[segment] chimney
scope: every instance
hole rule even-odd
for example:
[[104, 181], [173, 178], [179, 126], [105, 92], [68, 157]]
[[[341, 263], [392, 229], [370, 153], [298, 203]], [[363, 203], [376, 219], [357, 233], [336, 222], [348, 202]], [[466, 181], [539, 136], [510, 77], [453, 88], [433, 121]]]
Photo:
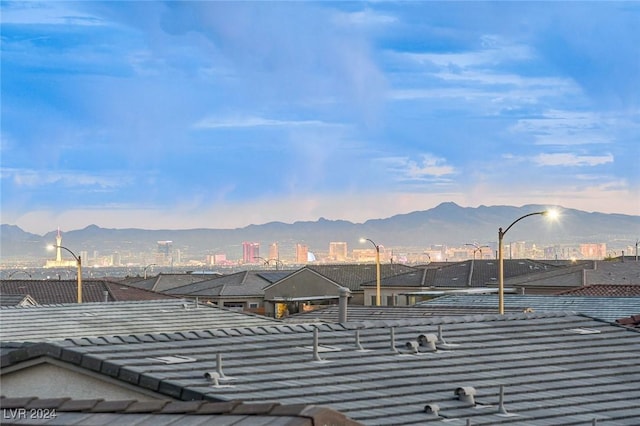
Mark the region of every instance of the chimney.
[[339, 290], [339, 318], [337, 322], [342, 323], [347, 321], [347, 311], [348, 299], [351, 293], [349, 289], [342, 286]]

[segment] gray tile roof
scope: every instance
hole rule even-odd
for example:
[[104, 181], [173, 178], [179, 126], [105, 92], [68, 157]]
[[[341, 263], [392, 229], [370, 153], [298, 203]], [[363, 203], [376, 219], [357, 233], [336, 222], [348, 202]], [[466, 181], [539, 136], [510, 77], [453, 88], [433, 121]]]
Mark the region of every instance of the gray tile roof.
[[264, 288], [276, 281], [290, 274], [293, 271], [282, 271], [278, 272], [264, 271], [255, 271], [243, 271], [206, 280], [170, 289], [165, 291], [166, 294], [194, 297], [197, 296], [207, 297], [236, 296], [259, 297], [264, 296]]
[[227, 309], [201, 304], [196, 308], [195, 302], [172, 298], [167, 300], [135, 302], [90, 303], [48, 306], [24, 307], [4, 307], [0, 309], [0, 319], [2, 323], [0, 330], [0, 341], [38, 341], [80, 337], [105, 336], [146, 333], [164, 333], [187, 332], [229, 327], [279, 324], [281, 321], [258, 315], [240, 313]]
[[620, 284], [614, 285], [604, 284], [589, 285], [577, 287], [572, 289], [557, 293], [559, 295], [586, 296], [619, 297], [640, 297], [640, 285], [628, 285]]
[[640, 261], [630, 260], [623, 261], [599, 261], [595, 262], [595, 268], [585, 271], [586, 284], [629, 284], [640, 285]]
[[[506, 294], [504, 300], [505, 308], [517, 309], [521, 311], [529, 308], [535, 311], [572, 311], [577, 312], [607, 321], [614, 321], [620, 318], [632, 315], [640, 314], [640, 297], [608, 297], [574, 296], [516, 295]], [[470, 307], [485, 307], [489, 308], [498, 306], [498, 295], [447, 295], [419, 303], [421, 305], [433, 307], [454, 306], [459, 308]]]
[[[77, 303], [77, 280], [72, 280], [0, 280], [0, 293], [29, 295], [36, 301], [41, 304]], [[101, 302], [105, 300], [105, 291], [109, 301], [147, 300], [169, 299], [173, 296], [157, 293], [118, 282], [95, 279], [82, 279], [83, 293], [83, 302]]]
[[[309, 265], [305, 267], [327, 278], [341, 286], [346, 287], [353, 291], [357, 291], [361, 290], [361, 284], [369, 282], [376, 282], [376, 264], [338, 264], [316, 265]], [[385, 279], [397, 275], [412, 272], [423, 272], [415, 268], [400, 264], [391, 264], [385, 263], [380, 265], [380, 271], [381, 279]]]
[[246, 404], [237, 401], [221, 403], [200, 401], [138, 401], [134, 400], [106, 401], [100, 399], [88, 400], [74, 400], [66, 398], [46, 399], [30, 398], [9, 398], [1, 397], [0, 402], [4, 422], [19, 425], [51, 424], [64, 425], [125, 425], [129, 426], [144, 425], [238, 425], [305, 426], [333, 425], [338, 426], [357, 426], [361, 424], [347, 418], [342, 414], [324, 407], [305, 405], [282, 405], [277, 403], [261, 404]]
[[[410, 424], [417, 425], [465, 425], [468, 418], [472, 425], [588, 425], [595, 419], [603, 424], [640, 425], [640, 363], [636, 362], [640, 347], [640, 333], [636, 330], [575, 314], [549, 312], [545, 313], [446, 317], [314, 325], [302, 324], [214, 330], [197, 334], [184, 333], [80, 339], [38, 344], [17, 350], [2, 357], [2, 368], [43, 356], [69, 363], [181, 400], [241, 401], [248, 403], [308, 404], [326, 406], [366, 425]], [[437, 335], [440, 327], [443, 340], [434, 352], [429, 346], [407, 345], [420, 339], [420, 335]], [[157, 357], [187, 356], [187, 363], [167, 364]], [[457, 397], [459, 388], [476, 391], [473, 400]], [[205, 377], [206, 372], [219, 373], [218, 381]], [[500, 386], [504, 386], [503, 407], [500, 403]], [[426, 405], [438, 414], [425, 412]], [[218, 353], [223, 361], [218, 366]]]
[[[415, 318], [441, 316], [481, 314], [495, 314], [497, 311], [497, 306], [486, 306], [470, 307], [417, 305], [411, 306], [375, 306], [349, 305], [347, 311], [347, 321], [391, 320], [402, 320], [410, 318]], [[282, 319], [287, 323], [312, 322], [316, 321], [325, 322], [339, 322], [339, 309], [338, 305], [329, 305], [319, 309], [293, 314]], [[505, 307], [505, 312], [523, 312], [523, 309], [516, 307]]]

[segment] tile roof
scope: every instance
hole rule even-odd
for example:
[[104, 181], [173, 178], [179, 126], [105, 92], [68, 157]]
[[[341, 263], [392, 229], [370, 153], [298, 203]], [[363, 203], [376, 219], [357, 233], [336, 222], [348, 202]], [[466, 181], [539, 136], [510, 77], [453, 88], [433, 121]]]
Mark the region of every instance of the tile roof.
[[631, 284], [640, 285], [640, 261], [629, 260], [622, 261], [599, 261], [595, 262], [595, 267], [585, 272], [586, 284]]
[[[127, 400], [115, 401], [106, 401], [99, 399], [74, 400], [69, 398], [41, 399], [31, 397], [15, 398], [0, 397], [0, 405], [4, 421], [10, 420], [15, 425], [51, 424], [68, 425], [113, 425], [117, 424], [130, 426], [154, 424], [171, 425], [245, 425], [320, 426], [324, 425], [347, 426], [357, 426], [361, 424], [347, 418], [342, 414], [325, 407], [301, 404], [293, 405], [282, 405], [277, 403], [257, 404], [237, 402], [173, 401], [168, 400], [148, 401]], [[26, 414], [34, 412], [33, 416]]]
[[289, 275], [293, 271], [282, 271], [278, 272], [249, 270], [251, 271], [243, 271], [206, 280], [170, 289], [165, 291], [168, 294], [193, 297], [198, 296], [206, 297], [235, 296], [259, 297], [264, 296], [264, 288], [269, 285], [278, 280]]
[[[44, 356], [67, 363], [181, 400], [240, 401], [251, 404], [271, 402], [326, 406], [366, 425], [403, 424], [407, 425], [470, 424], [559, 425], [590, 424], [594, 421], [618, 425], [640, 425], [640, 363], [636, 362], [640, 347], [640, 332], [585, 316], [558, 312], [527, 314], [483, 315], [355, 322], [336, 324], [295, 324], [214, 330], [196, 335], [184, 333], [79, 339], [37, 344], [16, 350], [2, 357], [1, 368], [16, 368], [24, 361]], [[187, 363], [167, 364], [157, 357], [188, 356]], [[499, 402], [501, 385], [504, 392], [503, 405]]]
[[[316, 265], [309, 265], [305, 267], [325, 277], [341, 286], [346, 287], [353, 291], [359, 291], [362, 284], [367, 282], [376, 281], [376, 264], [338, 264]], [[397, 263], [391, 264], [381, 264], [380, 272], [381, 279], [386, 279], [393, 276], [410, 272], [416, 272], [416, 268]]]
[[601, 285], [590, 285], [578, 287], [572, 289], [557, 293], [559, 295], [586, 296], [622, 297], [640, 297], [640, 285], [611, 285], [603, 284]]
[[[391, 320], [397, 320], [413, 318], [456, 315], [487, 314], [493, 314], [497, 312], [497, 306], [462, 307], [452, 306], [433, 306], [425, 305], [403, 306], [374, 306], [348, 305], [347, 314], [348, 321]], [[290, 323], [295, 323], [304, 321], [309, 322], [317, 321], [324, 322], [339, 322], [339, 309], [338, 305], [328, 305], [328, 306], [310, 311], [293, 314], [283, 318], [283, 321]], [[505, 307], [506, 312], [523, 312], [523, 309], [516, 307]]]
[[0, 293], [0, 306], [30, 306], [37, 305], [37, 301], [34, 300], [31, 296], [23, 294], [10, 294]]
[[[505, 308], [516, 308], [521, 311], [528, 309], [535, 311], [572, 311], [577, 312], [607, 321], [612, 321], [625, 316], [640, 314], [640, 297], [607, 297], [573, 296], [527, 295], [516, 295], [506, 294], [504, 300]], [[490, 295], [448, 295], [422, 302], [419, 305], [432, 306], [454, 306], [459, 308], [472, 307], [498, 307], [498, 295], [492, 294]]]
[[253, 326], [279, 324], [280, 320], [252, 314], [241, 313], [228, 309], [201, 304], [196, 308], [195, 302], [172, 298], [166, 300], [130, 302], [87, 303], [49, 306], [23, 307], [4, 307], [0, 309], [0, 317], [2, 324], [0, 331], [0, 341], [38, 341], [82, 337], [108, 336], [144, 333], [189, 333], [218, 328], [242, 326], [247, 327]]
[[[77, 280], [72, 280], [0, 280], [0, 293], [29, 295], [40, 304], [77, 303]], [[107, 291], [109, 301], [147, 300], [169, 299], [174, 297], [153, 292], [112, 281], [93, 279], [82, 279], [83, 293], [83, 302], [103, 302], [105, 298], [104, 292]]]

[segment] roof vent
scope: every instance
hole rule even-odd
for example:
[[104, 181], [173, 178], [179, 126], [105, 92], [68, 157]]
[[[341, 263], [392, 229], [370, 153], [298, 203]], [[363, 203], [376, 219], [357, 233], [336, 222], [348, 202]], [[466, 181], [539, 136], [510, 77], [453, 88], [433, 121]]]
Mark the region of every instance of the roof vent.
[[204, 374], [204, 377], [211, 382], [212, 382], [213, 386], [219, 387], [219, 382], [220, 376], [218, 372], [209, 371]]
[[360, 330], [356, 330], [355, 333], [355, 342], [356, 350], [359, 351], [365, 351], [365, 350], [361, 344], [360, 341]]
[[425, 413], [430, 414], [437, 416], [438, 416], [439, 412], [439, 407], [437, 404], [433, 403], [431, 404], [429, 404], [425, 405], [424, 410]]
[[398, 351], [395, 346], [395, 327], [391, 327], [390, 330], [390, 348], [393, 353], [398, 353]]
[[146, 359], [161, 362], [165, 364], [171, 364], [188, 363], [197, 361], [197, 359], [185, 356], [176, 355], [172, 356], [150, 357]]
[[419, 336], [418, 337], [418, 341], [420, 346], [426, 347], [429, 351], [435, 352], [437, 351], [436, 344], [438, 340], [437, 336], [433, 334], [423, 334]]
[[420, 344], [416, 341], [408, 341], [410, 342], [406, 342], [406, 346], [412, 353], [417, 354], [419, 353], [419, 348]]
[[470, 386], [456, 388], [454, 393], [460, 401], [467, 403], [475, 407], [475, 401], [474, 397], [476, 393], [476, 389]]

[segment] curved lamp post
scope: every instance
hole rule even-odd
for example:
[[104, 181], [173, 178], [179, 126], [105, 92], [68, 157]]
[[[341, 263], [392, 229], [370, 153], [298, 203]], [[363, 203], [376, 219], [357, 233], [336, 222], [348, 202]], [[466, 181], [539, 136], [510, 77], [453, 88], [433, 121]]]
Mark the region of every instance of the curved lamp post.
[[82, 303], [82, 268], [81, 257], [77, 255], [69, 249], [63, 246], [57, 245], [52, 245], [48, 247], [52, 248], [50, 249], [57, 248], [64, 249], [73, 256], [76, 261], [77, 267], [77, 303]]
[[361, 238], [360, 241], [362, 243], [369, 241], [375, 247], [376, 253], [376, 306], [380, 306], [381, 302], [381, 288], [380, 278], [381, 280], [380, 273], [380, 246], [378, 245], [372, 240], [368, 238]]
[[546, 211], [535, 212], [524, 215], [514, 221], [504, 230], [500, 227], [498, 231], [498, 246], [499, 268], [498, 278], [499, 280], [499, 314], [504, 314], [504, 270], [503, 247], [503, 240], [504, 236], [509, 230], [513, 226], [522, 219], [535, 215], [545, 215], [555, 219], [558, 213], [554, 210], [544, 210]]
[[471, 263], [467, 286], [470, 287], [472, 283], [472, 277], [474, 269], [475, 255], [477, 251], [480, 251], [481, 257], [482, 255], [482, 248], [488, 248], [490, 247], [486, 245], [480, 246], [474, 243], [467, 243], [464, 245], [468, 246], [472, 246], [474, 247], [472, 260]]
[[156, 264], [152, 264], [154, 263], [150, 264], [144, 267], [143, 273], [145, 281], [147, 278], [147, 269], [153, 266], [156, 266]]

